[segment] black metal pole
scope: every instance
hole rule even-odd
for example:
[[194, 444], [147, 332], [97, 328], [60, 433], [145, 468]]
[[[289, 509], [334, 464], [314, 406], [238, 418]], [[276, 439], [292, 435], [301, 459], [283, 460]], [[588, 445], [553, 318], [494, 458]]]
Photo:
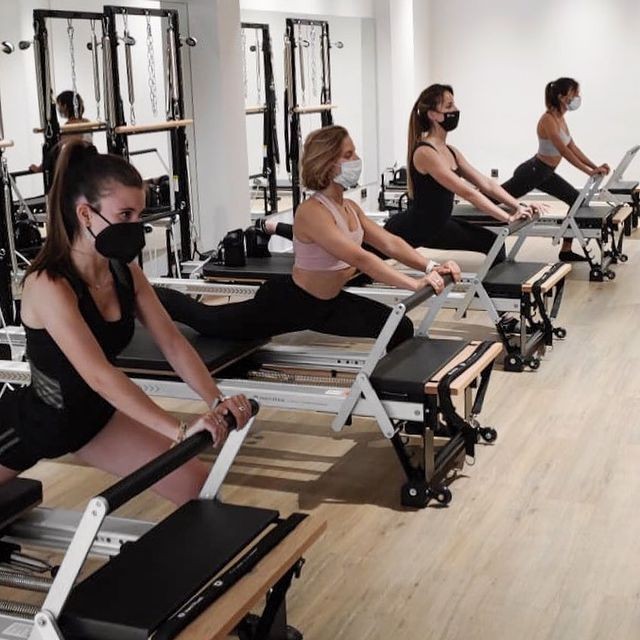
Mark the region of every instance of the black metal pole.
[[[181, 260], [190, 260], [192, 256], [190, 219], [191, 215], [191, 205], [189, 189], [188, 154], [188, 146], [185, 127], [180, 127], [171, 131], [171, 145], [174, 179], [175, 207], [180, 213]], [[184, 118], [184, 89], [178, 12], [170, 9], [168, 17], [172, 29], [175, 45], [177, 76], [178, 99], [177, 104], [172, 105], [172, 118]]]
[[[103, 19], [103, 31], [108, 36], [111, 55], [111, 69], [104, 69], [103, 74], [110, 74], [113, 94], [113, 101], [114, 111], [113, 118], [115, 122], [115, 127], [124, 126], [126, 123], [120, 85], [118, 54], [118, 36], [116, 18], [116, 8], [111, 6], [104, 6], [105, 13]], [[124, 134], [119, 134], [114, 131], [109, 131], [107, 138], [108, 148], [109, 152], [123, 157], [129, 160], [129, 154], [127, 136]]]

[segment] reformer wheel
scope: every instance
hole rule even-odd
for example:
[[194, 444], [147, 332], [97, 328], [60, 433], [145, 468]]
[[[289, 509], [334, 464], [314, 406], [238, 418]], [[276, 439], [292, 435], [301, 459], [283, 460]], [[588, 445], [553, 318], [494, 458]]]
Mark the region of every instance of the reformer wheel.
[[426, 482], [411, 481], [404, 484], [401, 491], [401, 503], [403, 506], [417, 508], [425, 508], [432, 496], [431, 492]]
[[531, 356], [526, 359], [525, 363], [531, 370], [535, 370], [539, 369], [540, 365], [540, 359], [535, 356]]
[[497, 432], [494, 428], [488, 427], [479, 427], [478, 431], [483, 440], [488, 443], [492, 443], [496, 441], [498, 436]]
[[619, 261], [624, 263], [628, 261], [628, 255], [626, 254], [620, 254], [618, 257]]
[[565, 328], [559, 327], [555, 327], [553, 330], [553, 334], [559, 339], [565, 339], [567, 335], [567, 332]]
[[441, 486], [431, 491], [431, 496], [441, 505], [446, 506], [451, 502], [452, 498], [452, 494], [448, 487], [444, 486]]
[[521, 355], [517, 353], [512, 353], [505, 356], [503, 363], [504, 369], [507, 371], [518, 372], [522, 372], [524, 369], [524, 364]]
[[611, 270], [607, 270], [605, 273], [605, 277], [606, 276], [608, 280], [614, 280], [616, 276], [616, 274], [615, 272]]
[[592, 268], [590, 272], [590, 281], [602, 282], [603, 280], [603, 273], [601, 269], [599, 268]]

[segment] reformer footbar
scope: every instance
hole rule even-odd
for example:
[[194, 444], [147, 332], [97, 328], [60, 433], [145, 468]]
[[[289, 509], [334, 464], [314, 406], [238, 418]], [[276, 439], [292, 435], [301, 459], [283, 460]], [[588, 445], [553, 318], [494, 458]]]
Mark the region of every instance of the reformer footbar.
[[[223, 504], [216, 498], [240, 443], [250, 428], [250, 423], [243, 430], [231, 432], [198, 498], [185, 504], [156, 526], [145, 522], [141, 534], [119, 549], [111, 561], [74, 586], [75, 581], [109, 514], [212, 444], [210, 434], [199, 432], [90, 500], [53, 581], [24, 574], [0, 575], [0, 582], [16, 588], [49, 591], [40, 609], [14, 602], [0, 602], [0, 638], [19, 637], [47, 640], [69, 640], [81, 637], [88, 640], [139, 639], [169, 640], [184, 630], [187, 638], [224, 638], [246, 615], [258, 597], [266, 592], [267, 600], [263, 614], [258, 620], [258, 634], [245, 635], [246, 624], [240, 627], [241, 638], [266, 638], [303, 637], [286, 623], [285, 597], [293, 577], [300, 574], [303, 552], [322, 534], [325, 524], [299, 513], [282, 520], [277, 511]], [[2, 534], [13, 534], [21, 512], [40, 503], [42, 486], [36, 481], [17, 479], [0, 488], [0, 514], [4, 521]], [[225, 600], [227, 607], [216, 607], [218, 600]], [[262, 573], [250, 573], [260, 565]]]

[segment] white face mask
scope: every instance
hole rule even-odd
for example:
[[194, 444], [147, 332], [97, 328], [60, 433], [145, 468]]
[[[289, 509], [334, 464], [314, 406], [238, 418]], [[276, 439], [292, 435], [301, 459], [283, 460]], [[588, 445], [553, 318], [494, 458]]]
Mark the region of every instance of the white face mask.
[[567, 108], [569, 111], [573, 111], [578, 109], [581, 105], [581, 97], [579, 96], [574, 96], [571, 101], [567, 104]]
[[358, 159], [342, 162], [340, 166], [341, 168], [340, 173], [333, 178], [333, 181], [342, 186], [346, 190], [354, 187], [357, 185], [361, 175], [362, 167], [362, 161], [359, 157]]

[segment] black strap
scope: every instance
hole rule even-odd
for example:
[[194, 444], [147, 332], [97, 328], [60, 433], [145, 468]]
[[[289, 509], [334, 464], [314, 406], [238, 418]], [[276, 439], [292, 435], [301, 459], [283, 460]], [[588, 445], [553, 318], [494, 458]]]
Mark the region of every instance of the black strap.
[[[492, 342], [482, 342], [469, 356], [446, 373], [438, 383], [438, 393], [440, 408], [446, 424], [454, 434], [459, 433], [464, 437], [466, 455], [474, 456], [475, 444], [477, 444], [477, 432], [463, 417], [458, 414], [452, 400], [450, 387], [454, 380], [478, 361], [491, 346]], [[488, 383], [487, 377], [483, 390], [483, 397]]]

